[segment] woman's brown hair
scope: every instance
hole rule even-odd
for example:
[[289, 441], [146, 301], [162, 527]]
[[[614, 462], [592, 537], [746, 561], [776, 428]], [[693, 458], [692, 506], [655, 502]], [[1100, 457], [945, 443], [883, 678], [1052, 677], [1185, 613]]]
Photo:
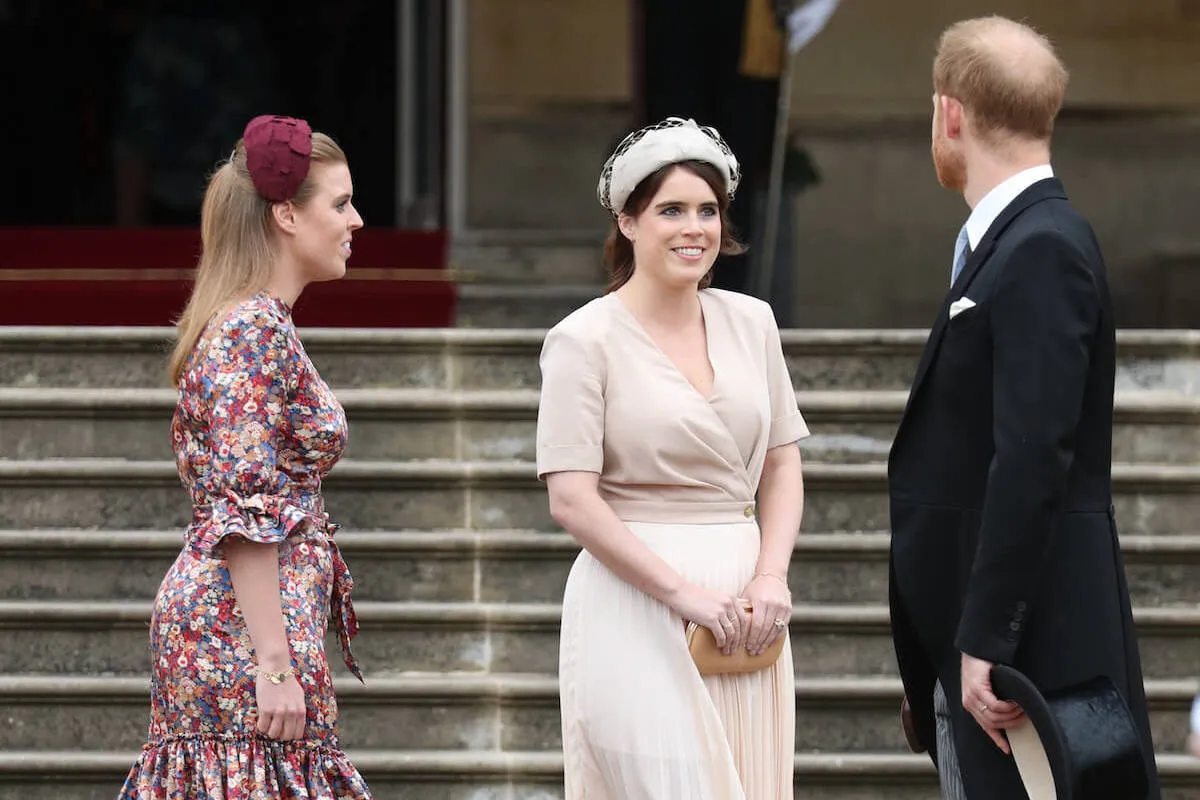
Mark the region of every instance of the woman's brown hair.
[[[746, 247], [737, 240], [728, 216], [730, 199], [725, 187], [725, 180], [716, 167], [704, 161], [688, 160], [665, 165], [642, 180], [628, 198], [621, 213], [636, 217], [642, 213], [659, 190], [670, 173], [677, 168], [686, 170], [704, 180], [716, 195], [721, 225], [721, 237], [719, 253], [723, 255], [736, 255], [746, 252]], [[610, 293], [618, 289], [632, 278], [635, 268], [633, 245], [620, 230], [618, 220], [614, 217], [611, 229], [604, 246], [604, 260], [611, 279], [605, 293]], [[712, 282], [712, 269], [700, 280], [699, 289], [707, 288]]]
[[[168, 365], [172, 385], [177, 385], [189, 358], [208, 322], [214, 314], [233, 303], [252, 297], [268, 285], [276, 257], [275, 236], [271, 214], [273, 203], [257, 192], [247, 169], [244, 143], [239, 139], [231, 159], [220, 166], [210, 179], [201, 208], [201, 235], [202, 249], [191, 294], [177, 325], [176, 343]], [[311, 164], [347, 163], [346, 154], [328, 135], [313, 132]], [[300, 207], [310, 200], [316, 189], [311, 169], [291, 202]]]

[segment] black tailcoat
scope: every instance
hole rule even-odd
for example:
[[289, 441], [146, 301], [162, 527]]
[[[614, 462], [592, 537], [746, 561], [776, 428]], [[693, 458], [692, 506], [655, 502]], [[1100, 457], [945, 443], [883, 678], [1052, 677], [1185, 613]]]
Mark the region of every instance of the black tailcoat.
[[[1006, 800], [1024, 796], [1015, 767], [960, 705], [960, 653], [1017, 667], [1045, 692], [1104, 674], [1122, 690], [1143, 733], [1154, 800], [1159, 797], [1141, 669], [1111, 495], [1115, 330], [1104, 263], [1091, 226], [1072, 208], [1058, 179], [1045, 179], [1024, 190], [994, 221], [951, 289], [932, 327], [891, 452], [888, 466], [891, 514], [890, 601], [894, 644], [905, 689], [920, 738], [936, 760], [932, 692], [939, 677], [950, 701], [957, 753], [970, 800]], [[965, 296], [976, 304], [950, 318], [951, 304]]]

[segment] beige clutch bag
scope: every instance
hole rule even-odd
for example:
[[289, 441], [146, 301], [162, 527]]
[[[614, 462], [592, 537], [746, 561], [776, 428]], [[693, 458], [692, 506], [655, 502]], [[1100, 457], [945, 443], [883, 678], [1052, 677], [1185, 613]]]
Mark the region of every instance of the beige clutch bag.
[[[772, 666], [780, 657], [786, 637], [782, 636], [759, 655], [752, 655], [744, 649], [726, 656], [717, 645], [714, 636], [709, 629], [694, 622], [689, 622], [686, 627], [686, 640], [690, 654], [700, 674], [705, 675], [734, 674], [753, 673]], [[752, 609], [747, 604], [745, 609], [749, 615]]]

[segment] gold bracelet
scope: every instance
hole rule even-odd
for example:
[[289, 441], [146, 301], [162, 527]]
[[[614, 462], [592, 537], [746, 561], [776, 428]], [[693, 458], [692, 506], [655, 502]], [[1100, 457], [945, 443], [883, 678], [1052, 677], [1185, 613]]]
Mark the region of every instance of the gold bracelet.
[[257, 675], [266, 679], [271, 683], [275, 685], [280, 685], [293, 675], [295, 671], [289, 668], [281, 671], [271, 671], [260, 669], [257, 671]]
[[784, 585], [784, 587], [788, 589], [790, 594], [790, 588], [786, 579], [774, 573], [767, 571], [761, 571], [756, 573], [755, 577], [769, 577], [778, 581]]

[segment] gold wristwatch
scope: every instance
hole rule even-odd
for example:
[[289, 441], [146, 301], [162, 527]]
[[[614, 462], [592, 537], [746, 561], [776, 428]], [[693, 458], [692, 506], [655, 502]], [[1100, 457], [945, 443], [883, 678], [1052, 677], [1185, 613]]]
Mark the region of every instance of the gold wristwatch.
[[289, 677], [293, 675], [293, 670], [289, 667], [288, 669], [276, 672], [260, 669], [257, 673], [260, 677], [264, 677], [271, 683], [275, 685], [279, 685], [286, 681]]

